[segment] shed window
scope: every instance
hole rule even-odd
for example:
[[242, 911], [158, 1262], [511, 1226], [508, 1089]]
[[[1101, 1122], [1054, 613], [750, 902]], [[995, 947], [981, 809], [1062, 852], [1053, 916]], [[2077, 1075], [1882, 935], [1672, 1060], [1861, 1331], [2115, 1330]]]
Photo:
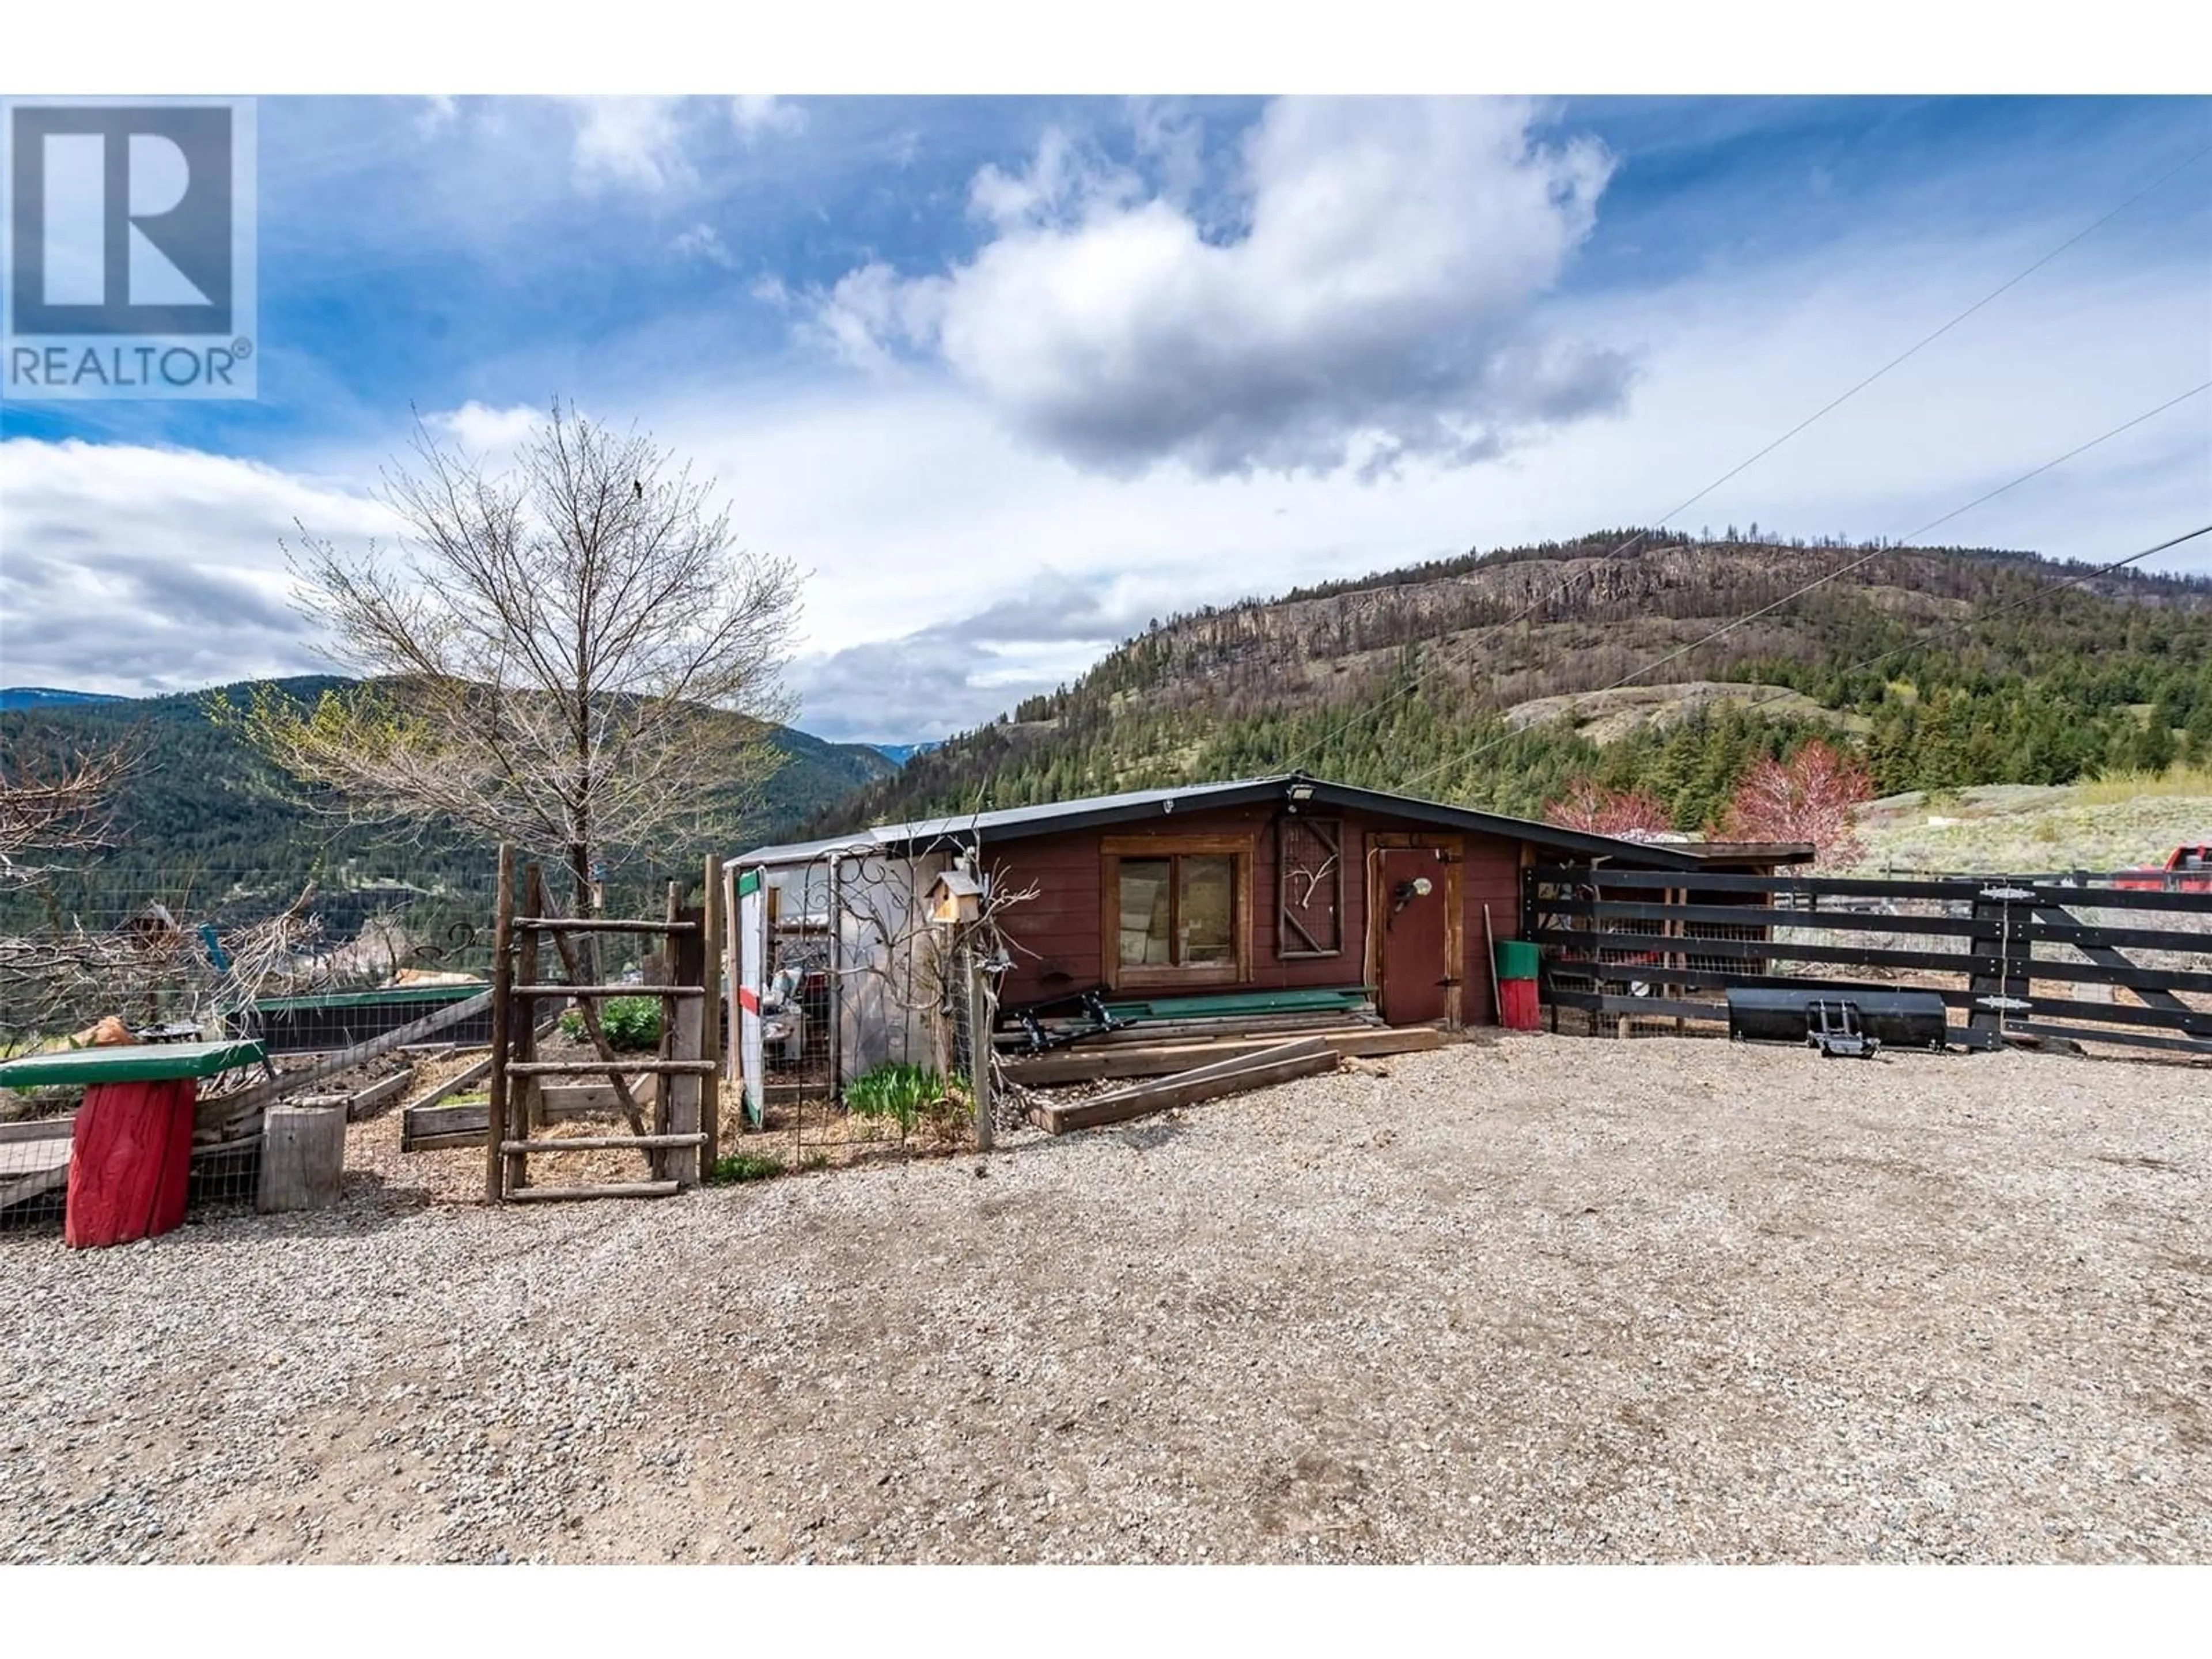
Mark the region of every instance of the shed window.
[[1106, 888], [1114, 939], [1111, 983], [1124, 986], [1237, 981], [1245, 975], [1249, 849], [1208, 842], [1182, 851], [1149, 844], [1121, 851], [1108, 847]]

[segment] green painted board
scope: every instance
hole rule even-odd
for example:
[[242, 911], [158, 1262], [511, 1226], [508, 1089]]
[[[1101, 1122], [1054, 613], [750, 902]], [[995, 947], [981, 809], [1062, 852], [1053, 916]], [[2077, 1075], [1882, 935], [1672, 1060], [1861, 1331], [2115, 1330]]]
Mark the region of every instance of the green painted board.
[[336, 1008], [370, 1006], [396, 1003], [454, 1001], [477, 995], [489, 988], [489, 981], [453, 985], [401, 986], [349, 993], [262, 1000], [253, 1004], [257, 1012], [309, 1012]]
[[1497, 973], [1500, 979], [1530, 980], [1539, 977], [1539, 949], [1534, 944], [1514, 939], [1500, 939], [1495, 945]]
[[1116, 1018], [1150, 1019], [1251, 1016], [1355, 1009], [1370, 1000], [1368, 987], [1341, 988], [1194, 995], [1139, 1000], [1108, 1000], [1104, 1006]]
[[253, 1040], [188, 1043], [113, 1045], [49, 1052], [0, 1063], [0, 1088], [23, 1089], [37, 1086], [83, 1086], [98, 1084], [209, 1077], [235, 1067], [259, 1063], [264, 1057], [264, 1045]]

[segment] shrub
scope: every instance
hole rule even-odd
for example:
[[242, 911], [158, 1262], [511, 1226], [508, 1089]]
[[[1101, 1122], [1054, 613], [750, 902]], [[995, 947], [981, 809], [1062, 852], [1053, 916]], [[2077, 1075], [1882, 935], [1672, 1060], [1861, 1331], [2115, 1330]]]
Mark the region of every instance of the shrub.
[[785, 1165], [776, 1158], [739, 1153], [725, 1156], [716, 1160], [708, 1172], [707, 1180], [711, 1184], [733, 1184], [771, 1178], [785, 1173]]
[[[617, 997], [600, 1005], [599, 1026], [612, 1048], [621, 1052], [657, 1049], [661, 1036], [660, 1002], [651, 997]], [[559, 1016], [559, 1030], [572, 1040], [580, 1040], [586, 1033], [580, 1011], [572, 1008]]]
[[856, 1115], [869, 1118], [891, 1117], [897, 1121], [902, 1133], [910, 1133], [946, 1098], [945, 1079], [933, 1069], [908, 1063], [886, 1062], [853, 1081], [845, 1090], [845, 1104]]

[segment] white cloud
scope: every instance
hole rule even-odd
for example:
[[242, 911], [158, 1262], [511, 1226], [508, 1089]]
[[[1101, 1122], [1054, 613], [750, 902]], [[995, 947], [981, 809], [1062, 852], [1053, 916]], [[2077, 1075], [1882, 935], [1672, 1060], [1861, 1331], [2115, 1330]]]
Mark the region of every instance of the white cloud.
[[1197, 191], [1203, 179], [1203, 124], [1187, 107], [1158, 100], [1139, 98], [1132, 100], [1130, 116], [1138, 154], [1152, 161], [1159, 172], [1162, 195], [1171, 203], [1186, 204]]
[[734, 268], [735, 259], [713, 226], [699, 222], [688, 228], [672, 240], [672, 250], [681, 255], [701, 258], [726, 269]]
[[1143, 197], [1143, 182], [1133, 172], [1115, 166], [1098, 154], [1080, 148], [1057, 128], [1045, 132], [1026, 170], [1010, 175], [994, 164], [985, 164], [970, 184], [970, 211], [1006, 234], [1063, 222], [1076, 214], [1106, 214], [1136, 203]]
[[0, 497], [7, 501], [6, 539], [0, 580], [0, 680], [129, 694], [188, 689], [254, 677], [327, 671], [302, 620], [287, 605], [289, 580], [280, 545], [307, 532], [360, 541], [394, 532], [392, 519], [380, 505], [343, 486], [249, 462], [185, 450], [15, 438], [0, 444]]
[[801, 335], [849, 367], [884, 375], [896, 370], [901, 360], [894, 349], [896, 340], [917, 338], [932, 331], [941, 312], [941, 288], [903, 282], [888, 264], [872, 262], [843, 276], [828, 295], [814, 295], [799, 326]]
[[450, 129], [459, 119], [458, 100], [451, 95], [432, 94], [423, 99], [423, 107], [416, 113], [415, 124], [417, 135], [426, 138], [437, 137]]
[[771, 95], [745, 94], [731, 99], [731, 122], [740, 136], [749, 143], [769, 136], [790, 137], [803, 130], [806, 122], [804, 110], [794, 105]]
[[471, 399], [456, 410], [434, 412], [424, 416], [424, 424], [435, 434], [450, 439], [470, 456], [482, 458], [498, 466], [510, 462], [515, 451], [545, 418], [546, 411], [524, 404], [496, 409]]
[[812, 333], [847, 362], [876, 368], [902, 350], [940, 361], [1024, 438], [1087, 467], [1127, 476], [1171, 458], [1202, 474], [1327, 472], [1355, 464], [1377, 471], [1413, 457], [1455, 464], [1497, 455], [1531, 432], [1620, 407], [1629, 376], [1626, 359], [1545, 328], [1536, 308], [1591, 227], [1612, 161], [1594, 141], [1539, 142], [1533, 106], [1515, 100], [1279, 100], [1245, 136], [1235, 223], [1225, 234], [1174, 198], [1195, 176], [1185, 130], [1147, 108], [1139, 110], [1140, 149], [1164, 158], [1170, 193], [1151, 195], [1135, 174], [1055, 131], [1018, 173], [987, 165], [972, 181], [971, 209], [994, 233], [975, 257], [940, 275], [903, 277], [879, 263], [860, 267], [815, 297]]
[[907, 130], [896, 134], [886, 143], [884, 152], [885, 159], [896, 169], [902, 172], [911, 167], [921, 155], [923, 145], [921, 133], [914, 130]]
[[[815, 570], [800, 723], [823, 734], [890, 741], [944, 735], [1065, 678], [1152, 617], [1460, 552], [1654, 521], [2055, 243], [2049, 227], [2026, 227], [2014, 238], [1954, 246], [1893, 237], [1810, 248], [1796, 264], [1576, 303], [1564, 319], [1583, 331], [1632, 343], [1645, 372], [1633, 410], [1475, 469], [1417, 459], [1372, 486], [1344, 476], [1204, 477], [1172, 469], [1128, 479], [1078, 469], [1021, 443], [980, 402], [911, 377], [717, 426], [696, 409], [662, 427], [729, 483], [744, 537]], [[2212, 346], [2198, 275], [2185, 267], [2137, 269], [2055, 264], [1680, 515], [1680, 528], [1757, 524], [1784, 535], [1902, 536], [2188, 388]], [[2107, 561], [2212, 519], [2212, 395], [2203, 395], [1942, 526], [1930, 539]], [[2212, 546], [2202, 542], [2148, 562], [2152, 569], [2212, 571]]]
[[[799, 724], [825, 735], [895, 741], [945, 735], [1073, 674], [1150, 617], [1458, 552], [1652, 521], [2057, 242], [2064, 230], [2030, 226], [1962, 246], [1892, 235], [1808, 246], [1800, 260], [1561, 306], [1564, 325], [1635, 349], [1644, 377], [1625, 418], [1581, 422], [1483, 468], [1416, 457], [1374, 485], [1342, 475], [1203, 477], [1178, 468], [1130, 477], [1079, 469], [1020, 440], [981, 399], [915, 374], [811, 389], [732, 380], [575, 389], [610, 422], [638, 420], [721, 483], [740, 546], [772, 550], [812, 571], [794, 684], [807, 698]], [[195, 684], [313, 662], [282, 609], [277, 542], [295, 517], [359, 541], [381, 521], [356, 493], [407, 437], [401, 414], [381, 445], [318, 465], [345, 485], [187, 452], [15, 441], [0, 448], [4, 678], [119, 690]], [[1901, 535], [2188, 387], [2212, 350], [2199, 267], [2097, 260], [2057, 261], [1681, 516], [1683, 528], [1750, 524], [1795, 534]], [[2212, 396], [2200, 397], [1945, 526], [1941, 539], [2110, 560], [2212, 518]], [[480, 441], [521, 436], [535, 410], [477, 404], [432, 418]], [[2201, 543], [2149, 562], [2151, 568], [2212, 571], [2212, 550]], [[892, 316], [895, 292], [866, 301]]]
[[576, 117], [573, 163], [578, 185], [587, 190], [629, 187], [656, 193], [690, 185], [697, 175], [684, 151], [678, 98], [655, 97], [585, 97], [571, 100]]

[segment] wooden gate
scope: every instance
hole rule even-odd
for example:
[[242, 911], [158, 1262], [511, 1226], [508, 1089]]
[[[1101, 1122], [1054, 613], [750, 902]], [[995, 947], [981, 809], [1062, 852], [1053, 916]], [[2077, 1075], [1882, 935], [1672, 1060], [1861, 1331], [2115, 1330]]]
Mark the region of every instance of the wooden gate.
[[[715, 1155], [719, 1058], [719, 871], [710, 862], [701, 907], [684, 910], [675, 883], [669, 885], [665, 914], [660, 920], [564, 917], [553, 914], [538, 865], [524, 868], [524, 915], [515, 915], [514, 850], [501, 846], [494, 953], [494, 1038], [488, 1090], [490, 1133], [487, 1137], [486, 1192], [491, 1201], [665, 1196], [697, 1184]], [[547, 1078], [585, 1074], [605, 1076], [629, 1133], [534, 1138], [540, 1118], [535, 1101]], [[579, 935], [659, 935], [663, 944], [652, 983], [594, 983], [584, 969], [590, 955], [576, 946]], [[644, 1155], [646, 1179], [568, 1185], [533, 1185], [528, 1171], [532, 1156], [626, 1150]], [[661, 1006], [659, 1052], [652, 1057], [619, 1057], [603, 1030], [598, 1005], [613, 997], [659, 997]], [[536, 1051], [539, 1004], [554, 1000], [575, 1002], [594, 1056], [546, 1059]], [[656, 1080], [649, 1113], [629, 1085], [635, 1076]], [[544, 978], [545, 947], [550, 942], [567, 978]]]

